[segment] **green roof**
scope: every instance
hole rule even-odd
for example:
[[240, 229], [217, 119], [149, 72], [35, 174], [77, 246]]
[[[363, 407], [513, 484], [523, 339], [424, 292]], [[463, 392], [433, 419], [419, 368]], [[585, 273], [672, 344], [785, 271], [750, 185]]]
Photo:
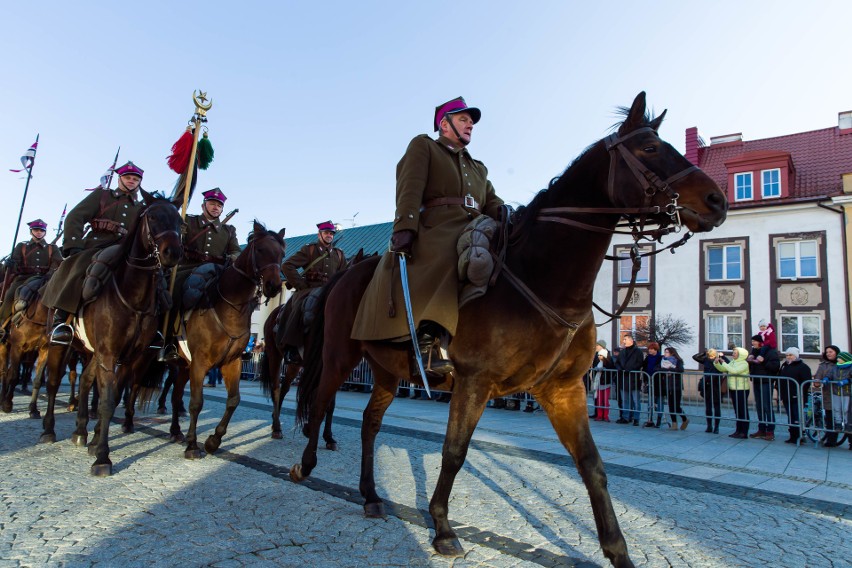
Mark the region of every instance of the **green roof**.
[[[387, 222], [373, 225], [354, 227], [341, 230], [337, 232], [334, 242], [335, 246], [341, 249], [347, 258], [352, 258], [362, 247], [366, 256], [376, 253], [381, 254], [388, 250], [389, 241], [393, 231], [393, 222]], [[298, 251], [302, 246], [317, 241], [317, 232], [310, 234], [285, 238], [286, 245], [285, 260]]]

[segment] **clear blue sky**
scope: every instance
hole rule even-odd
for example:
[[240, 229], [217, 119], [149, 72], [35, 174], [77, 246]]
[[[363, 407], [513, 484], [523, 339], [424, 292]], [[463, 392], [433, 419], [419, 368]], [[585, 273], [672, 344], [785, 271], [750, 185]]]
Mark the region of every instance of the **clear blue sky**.
[[[413, 135], [430, 132], [434, 106], [460, 94], [484, 111], [474, 132], [471, 154], [485, 162], [498, 193], [508, 202], [525, 203], [589, 144], [608, 133], [616, 106], [628, 104], [643, 89], [656, 110], [670, 109], [661, 134], [683, 151], [685, 128], [696, 125], [704, 138], [738, 131], [751, 140], [836, 125], [838, 112], [852, 109], [852, 73], [849, 69], [851, 2], [532, 2], [459, 1], [209, 2], [50, 2], [8, 7], [0, 26], [3, 87], [0, 91], [0, 229], [0, 257], [10, 249], [25, 180], [10, 171], [38, 133], [42, 134], [23, 222], [42, 216], [54, 228], [66, 200], [72, 208], [98, 180], [120, 144], [122, 162], [130, 158], [146, 171], [143, 188], [170, 191], [176, 178], [164, 160], [192, 114], [191, 91], [204, 88], [213, 99], [208, 128], [217, 155], [209, 170], [200, 173], [199, 190], [219, 186], [230, 197], [225, 210], [241, 209], [234, 221], [243, 242], [254, 217], [274, 228], [286, 227], [290, 236], [314, 232], [316, 223], [329, 218], [346, 226], [371, 224], [391, 220], [394, 210], [395, 166]], [[199, 211], [199, 194], [190, 205], [190, 212]]]

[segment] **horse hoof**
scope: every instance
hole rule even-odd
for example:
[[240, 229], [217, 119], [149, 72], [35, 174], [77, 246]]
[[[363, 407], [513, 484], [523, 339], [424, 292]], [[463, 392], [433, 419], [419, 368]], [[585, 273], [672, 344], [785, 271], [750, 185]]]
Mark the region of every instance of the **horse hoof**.
[[97, 447], [94, 443], [87, 446], [87, 451], [88, 455], [93, 456], [93, 457], [97, 455]]
[[280, 431], [273, 431], [271, 435], [271, 438], [274, 439], [283, 439], [283, 433]]
[[87, 435], [73, 434], [71, 438], [71, 442], [76, 446], [81, 447], [87, 445]]
[[365, 513], [365, 517], [370, 518], [386, 518], [386, 514], [384, 509], [383, 502], [377, 502], [373, 503], [365, 503], [364, 508]]
[[211, 435], [206, 439], [204, 446], [205, 450], [208, 454], [212, 454], [216, 452], [220, 446], [221, 442], [222, 441]]
[[123, 425], [122, 428], [123, 433], [133, 433], [134, 431], [134, 426], [130, 425], [131, 426], [125, 425]]
[[338, 451], [338, 445], [336, 441], [332, 441], [334, 442], [328, 442], [326, 445], [326, 449], [327, 449], [331, 451]]
[[443, 556], [450, 557], [460, 557], [464, 555], [464, 550], [457, 538], [454, 536], [452, 537], [436, 537], [433, 541], [433, 546], [437, 552]]
[[202, 454], [199, 449], [193, 449], [191, 450], [186, 450], [184, 453], [185, 459], [191, 460], [202, 459]]
[[169, 440], [173, 443], [181, 443], [185, 442], [185, 437], [182, 433], [180, 434], [171, 434]]
[[55, 443], [56, 441], [56, 437], [55, 433], [50, 433], [52, 434], [45, 433], [40, 436], [39, 441], [40, 444], [51, 443]]
[[41, 416], [40, 411], [36, 410], [29, 412], [29, 418], [32, 419], [37, 419], [41, 418]]
[[161, 415], [165, 415], [167, 414], [167, 410], [166, 407], [159, 407], [156, 412]]
[[91, 475], [97, 477], [106, 477], [112, 475], [112, 464], [95, 464], [91, 466]]
[[296, 464], [291, 467], [289, 474], [292, 481], [296, 483], [300, 483], [304, 480], [304, 476], [302, 474], [302, 468], [301, 464]]

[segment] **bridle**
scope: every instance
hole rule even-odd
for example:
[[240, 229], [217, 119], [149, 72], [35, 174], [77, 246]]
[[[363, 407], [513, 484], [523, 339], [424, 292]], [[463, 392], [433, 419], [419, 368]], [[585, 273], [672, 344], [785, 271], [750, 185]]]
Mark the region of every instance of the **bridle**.
[[[148, 209], [141, 215], [147, 247], [150, 251], [145, 257], [133, 257], [128, 253], [126, 261], [128, 265], [134, 268], [142, 270], [161, 270], [162, 268], [158, 244], [166, 236], [173, 234], [179, 241], [180, 237], [180, 232], [173, 230], [168, 230], [162, 231], [156, 234], [152, 234], [148, 217]], [[154, 259], [154, 263], [150, 265], [141, 264]]]
[[[275, 239], [270, 235], [264, 235], [264, 236], [253, 238], [248, 246], [250, 254], [250, 259], [251, 273], [247, 272], [235, 264], [230, 265], [238, 274], [255, 284], [256, 288], [254, 296], [249, 301], [260, 303], [263, 292], [263, 272], [271, 267], [278, 267], [279, 263], [275, 262], [271, 262], [260, 267], [257, 266], [256, 244], [261, 240], [266, 238]], [[217, 281], [217, 290], [224, 301], [233, 308], [239, 311], [244, 304], [237, 305], [228, 300], [221, 291]]]
[[[634, 241], [630, 251], [632, 266], [631, 280], [623, 302], [614, 313], [610, 313], [593, 302], [593, 306], [609, 318], [596, 326], [602, 326], [619, 316], [626, 308], [633, 294], [642, 257], [653, 256], [667, 249], [673, 253], [691, 237], [692, 233], [688, 231], [677, 241], [665, 247], [641, 254], [638, 244], [640, 240], [659, 241], [667, 234], [680, 232], [683, 226], [680, 215], [681, 207], [678, 203], [679, 195], [671, 186], [700, 168], [692, 165], [663, 180], [653, 172], [624, 146], [624, 142], [640, 134], [651, 133], [657, 136], [656, 130], [646, 125], [620, 137], [616, 133], [606, 137], [603, 142], [610, 157], [607, 191], [610, 203], [615, 202], [615, 177], [618, 159], [622, 159], [643, 189], [644, 197], [642, 207], [559, 207], [541, 208], [534, 221], [559, 223], [584, 230], [610, 234], [630, 234]], [[563, 327], [575, 328], [580, 324], [565, 320], [561, 315], [535, 295], [526, 285], [505, 266], [505, 247], [501, 249], [492, 283], [501, 269], [505, 274], [508, 280], [545, 318]], [[626, 218], [626, 222], [620, 222], [612, 229], [581, 222], [561, 215], [592, 214], [616, 215]], [[649, 215], [659, 215], [665, 213], [671, 221], [654, 221], [656, 228], [646, 228]], [[657, 194], [663, 194], [670, 200], [665, 206], [651, 205]], [[605, 255], [605, 260], [622, 261], [621, 257]], [[512, 241], [512, 236], [504, 235], [504, 242]], [[625, 227], [630, 230], [618, 230]]]

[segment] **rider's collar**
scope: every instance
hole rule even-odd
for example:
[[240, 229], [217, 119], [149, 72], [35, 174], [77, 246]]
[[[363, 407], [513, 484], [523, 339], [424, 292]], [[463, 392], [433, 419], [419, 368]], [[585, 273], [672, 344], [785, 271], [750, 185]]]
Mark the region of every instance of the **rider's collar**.
[[466, 150], [466, 147], [455, 143], [450, 140], [442, 135], [437, 138], [438, 143], [446, 148], [453, 153], [457, 154], [462, 152]]

